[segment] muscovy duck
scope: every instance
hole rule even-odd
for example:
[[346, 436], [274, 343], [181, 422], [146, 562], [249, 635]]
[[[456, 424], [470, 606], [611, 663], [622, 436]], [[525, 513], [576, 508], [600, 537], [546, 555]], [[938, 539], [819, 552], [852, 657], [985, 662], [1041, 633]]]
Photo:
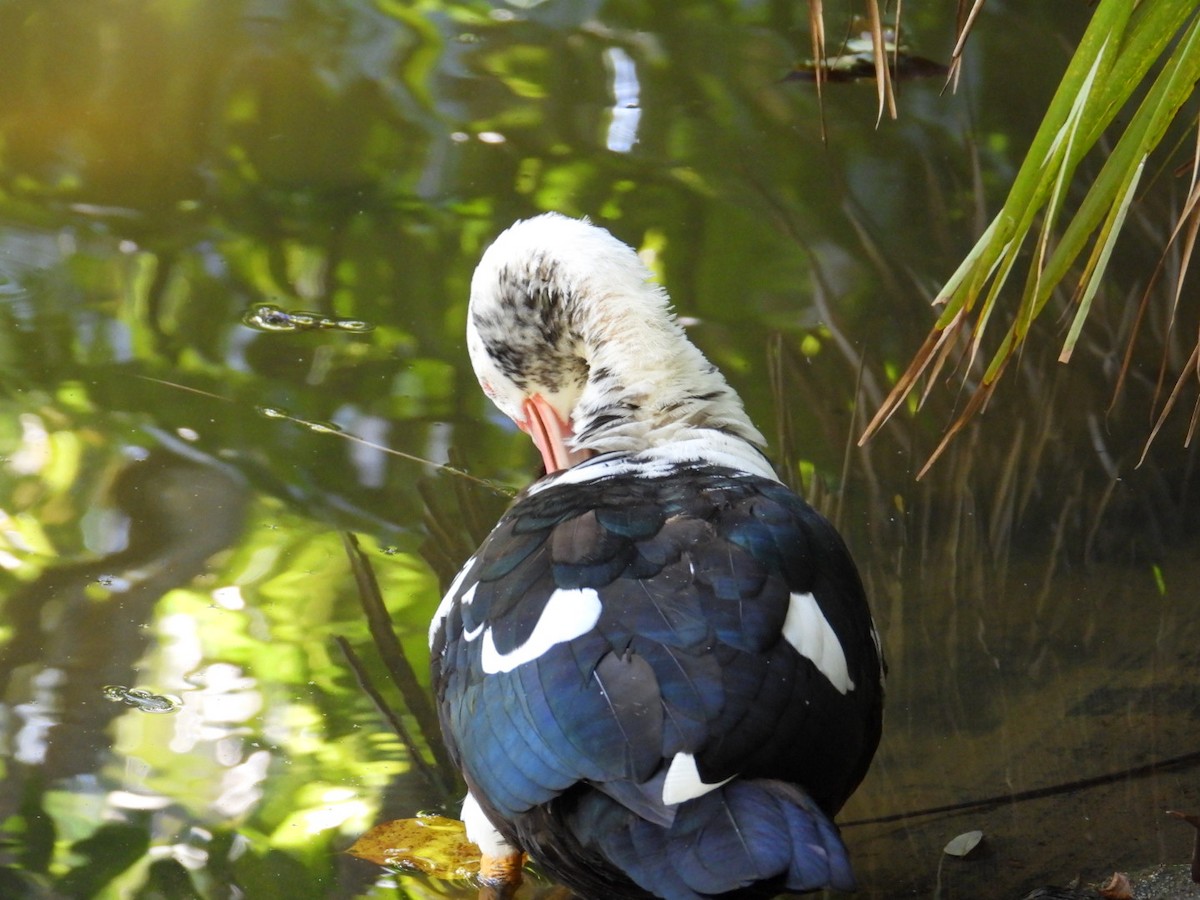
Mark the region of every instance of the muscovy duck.
[[766, 897], [779, 893], [855, 887], [848, 856], [832, 818], [864, 776], [880, 737], [884, 670], [879, 640], [855, 565], [834, 527], [779, 481], [760, 449], [765, 443], [721, 373], [688, 341], [662, 290], [631, 248], [585, 220], [547, 214], [513, 224], [485, 251], [472, 280], [467, 329], [468, 350], [483, 391], [536, 443], [548, 472], [520, 495], [452, 583], [430, 626], [433, 682], [444, 736], [470, 790], [462, 811], [469, 835], [491, 862], [525, 851], [549, 875], [588, 898]]

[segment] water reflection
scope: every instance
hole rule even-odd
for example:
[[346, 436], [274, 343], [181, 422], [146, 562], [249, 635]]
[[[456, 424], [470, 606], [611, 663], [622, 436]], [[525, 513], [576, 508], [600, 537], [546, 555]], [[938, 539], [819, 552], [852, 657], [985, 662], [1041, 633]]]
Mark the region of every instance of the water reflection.
[[639, 103], [640, 90], [635, 61], [620, 47], [611, 47], [604, 52], [604, 59], [611, 72], [611, 91], [614, 101], [605, 144], [609, 150], [622, 153], [629, 152], [637, 141], [637, 132], [641, 114]]
[[[1197, 746], [1197, 458], [1173, 420], [1137, 469], [1163, 352], [1176, 361], [1196, 322], [1150, 307], [1124, 393], [1109, 410], [1115, 358], [1147, 247], [1125, 244], [1070, 369], [1032, 345], [1014, 379], [923, 483], [912, 481], [956, 402], [942, 387], [863, 450], [847, 448], [929, 325], [928, 293], [965, 251], [1005, 182], [1088, 10], [1060, 4], [984, 11], [957, 98], [924, 81], [903, 84], [899, 124], [876, 128], [873, 96], [848, 85], [825, 92], [831, 151], [822, 149], [811, 89], [781, 79], [808, 50], [803, 5], [548, 3], [493, 7], [367, 3], [75, 4], [22, 0], [0, 5], [6, 76], [0, 83], [0, 518], [2, 749], [0, 895], [79, 890], [97, 853], [117, 859], [95, 891], [171, 885], [265, 897], [285, 882], [298, 898], [381, 894], [397, 881], [414, 895], [469, 895], [462, 885], [384, 875], [339, 853], [373, 822], [456, 807], [412, 758], [428, 749], [397, 697], [364, 619], [339, 530], [358, 532], [404, 656], [423, 679], [425, 632], [446, 573], [454, 572], [532, 469], [526, 442], [489, 414], [468, 367], [461, 335], [470, 274], [483, 244], [509, 221], [544, 208], [591, 216], [646, 251], [690, 321], [691, 336], [729, 375], [770, 438], [780, 469], [840, 524], [863, 567], [893, 666], [884, 742], [872, 774], [843, 817], [865, 896], [932, 893], [940, 866], [942, 897], [1016, 897], [1037, 884], [1189, 857], [1192, 835], [1161, 810], [1200, 808], [1193, 762], [1152, 768]], [[950, 3], [905, 11], [911, 51], [937, 59], [950, 49]], [[150, 716], [102, 698], [103, 685], [145, 686], [183, 701], [171, 716]], [[414, 737], [412, 750], [384, 725], [338, 646], [342, 638]], [[1150, 235], [1172, 186], [1163, 178], [1134, 211]], [[940, 862], [947, 841], [977, 828], [986, 836], [970, 857]], [[261, 331], [244, 323], [248, 308], [301, 327]], [[920, 817], [908, 813], [992, 798], [992, 802]], [[1011, 795], [1075, 784], [1013, 803]]]
[[[24, 761], [38, 764], [49, 779], [94, 771], [106, 748], [104, 729], [121, 711], [111, 704], [96, 702], [103, 685], [131, 681], [136, 661], [146, 649], [154, 606], [166, 591], [200, 574], [208, 557], [237, 538], [244, 509], [244, 496], [239, 485], [220, 470], [190, 466], [161, 455], [131, 463], [118, 474], [113, 490], [115, 506], [128, 521], [125, 547], [94, 560], [50, 567], [9, 597], [7, 607], [11, 638], [0, 661], [0, 691], [9, 696], [30, 693], [24, 685], [37, 685], [32, 708], [25, 706], [28, 725], [42, 734], [33, 747], [23, 736], [25, 728], [16, 729], [17, 740], [29, 747]], [[153, 695], [139, 696], [137, 705], [144, 709]], [[126, 702], [135, 695], [128, 689], [121, 688]]]

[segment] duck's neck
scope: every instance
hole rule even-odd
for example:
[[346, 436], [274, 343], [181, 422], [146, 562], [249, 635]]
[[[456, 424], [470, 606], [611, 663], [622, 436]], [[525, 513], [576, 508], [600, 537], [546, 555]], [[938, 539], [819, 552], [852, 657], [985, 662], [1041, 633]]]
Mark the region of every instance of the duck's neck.
[[656, 296], [629, 300], [611, 295], [602, 303], [590, 305], [577, 322], [580, 350], [588, 366], [588, 380], [572, 413], [575, 446], [599, 453], [617, 450], [637, 452], [682, 442], [702, 441], [716, 433], [749, 445], [745, 451], [756, 455], [765, 442], [745, 412], [741, 401], [722, 375], [686, 337], [681, 327]]

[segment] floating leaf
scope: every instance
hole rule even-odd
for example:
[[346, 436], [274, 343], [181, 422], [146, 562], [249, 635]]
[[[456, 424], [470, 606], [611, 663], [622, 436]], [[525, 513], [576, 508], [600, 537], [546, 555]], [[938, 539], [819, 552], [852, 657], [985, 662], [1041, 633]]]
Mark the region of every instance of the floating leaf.
[[961, 858], [965, 857], [973, 851], [983, 839], [983, 831], [975, 830], [960, 834], [951, 840], [945, 847], [943, 852], [947, 855]]
[[417, 870], [441, 878], [474, 878], [479, 876], [481, 850], [467, 839], [464, 824], [460, 821], [436, 815], [424, 815], [417, 818], [395, 820], [377, 825], [357, 840], [347, 851], [352, 855], [385, 866]]

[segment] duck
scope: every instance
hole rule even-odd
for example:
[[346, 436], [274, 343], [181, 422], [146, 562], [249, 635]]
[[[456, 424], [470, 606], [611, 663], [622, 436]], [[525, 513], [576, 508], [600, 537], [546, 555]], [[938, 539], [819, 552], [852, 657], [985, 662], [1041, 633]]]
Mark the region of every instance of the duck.
[[507, 877], [528, 858], [537, 870], [585, 898], [746, 898], [856, 887], [849, 855], [833, 818], [865, 776], [881, 735], [885, 669], [881, 644], [855, 563], [835, 527], [780, 481], [764, 453], [765, 441], [723, 375], [688, 338], [662, 288], [633, 249], [590, 221], [548, 212], [510, 225], [483, 253], [471, 281], [466, 330], [467, 351], [483, 393], [536, 445], [546, 472], [521, 492], [452, 581], [429, 626], [432, 684], [443, 736], [468, 789], [461, 813], [468, 838], [480, 847], [484, 879]]

